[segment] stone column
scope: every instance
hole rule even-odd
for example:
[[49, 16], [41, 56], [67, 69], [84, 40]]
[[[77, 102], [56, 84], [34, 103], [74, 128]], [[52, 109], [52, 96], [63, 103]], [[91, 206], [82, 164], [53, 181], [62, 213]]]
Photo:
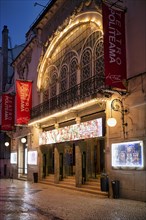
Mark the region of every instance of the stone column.
[[54, 172], [55, 170], [54, 181], [55, 183], [59, 183], [59, 152], [57, 148], [58, 147], [55, 147], [54, 152]]
[[75, 173], [76, 187], [81, 187], [82, 183], [82, 157], [81, 150], [79, 146], [76, 146], [75, 149], [75, 154], [76, 166]]

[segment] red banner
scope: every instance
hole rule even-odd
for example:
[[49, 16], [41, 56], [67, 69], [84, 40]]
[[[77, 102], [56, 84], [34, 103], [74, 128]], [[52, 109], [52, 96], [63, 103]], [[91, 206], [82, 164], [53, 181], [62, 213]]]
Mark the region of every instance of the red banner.
[[14, 104], [15, 100], [15, 96], [10, 94], [3, 94], [2, 97], [2, 119], [1, 130], [8, 131], [13, 130], [14, 126], [14, 118], [15, 114], [14, 112], [15, 102]]
[[125, 89], [124, 82], [125, 84], [126, 76], [126, 56], [125, 35], [125, 15], [123, 11], [116, 10], [104, 4], [102, 5], [103, 17], [103, 22], [104, 42], [104, 54], [105, 74], [105, 84], [109, 86], [118, 88], [123, 89]]
[[21, 125], [28, 124], [28, 122], [30, 119], [30, 110], [32, 106], [32, 82], [17, 80], [16, 81], [16, 102], [17, 108], [16, 119], [16, 123]]

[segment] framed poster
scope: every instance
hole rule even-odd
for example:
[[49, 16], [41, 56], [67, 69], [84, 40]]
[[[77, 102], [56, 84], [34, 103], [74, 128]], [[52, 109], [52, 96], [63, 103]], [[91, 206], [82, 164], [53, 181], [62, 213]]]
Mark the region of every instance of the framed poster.
[[14, 152], [10, 154], [10, 163], [13, 164], [17, 164], [17, 152]]
[[37, 165], [37, 151], [28, 151], [28, 164], [31, 165]]
[[112, 167], [135, 168], [142, 168], [144, 167], [143, 154], [143, 141], [130, 141], [132, 142], [128, 142], [116, 143], [112, 144]]

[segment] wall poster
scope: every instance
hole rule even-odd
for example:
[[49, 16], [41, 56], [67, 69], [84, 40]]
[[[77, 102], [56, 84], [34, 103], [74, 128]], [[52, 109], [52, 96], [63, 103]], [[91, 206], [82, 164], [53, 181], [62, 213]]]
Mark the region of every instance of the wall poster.
[[135, 168], [142, 168], [144, 167], [143, 154], [143, 141], [133, 141], [129, 142], [117, 143], [112, 144], [112, 166], [115, 167]]

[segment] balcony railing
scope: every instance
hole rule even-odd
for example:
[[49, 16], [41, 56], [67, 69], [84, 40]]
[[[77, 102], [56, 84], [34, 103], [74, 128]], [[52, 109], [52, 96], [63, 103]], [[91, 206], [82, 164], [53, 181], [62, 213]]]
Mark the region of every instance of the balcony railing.
[[51, 98], [44, 102], [36, 106], [31, 109], [31, 119], [32, 119], [43, 116], [54, 111], [54, 110], [58, 110], [65, 106], [69, 105], [69, 104], [73, 105], [74, 103], [92, 95], [97, 94], [104, 86], [104, 77], [95, 75], [96, 76], [92, 77], [85, 81], [79, 84], [78, 84], [71, 88], [67, 90], [52, 98]]

